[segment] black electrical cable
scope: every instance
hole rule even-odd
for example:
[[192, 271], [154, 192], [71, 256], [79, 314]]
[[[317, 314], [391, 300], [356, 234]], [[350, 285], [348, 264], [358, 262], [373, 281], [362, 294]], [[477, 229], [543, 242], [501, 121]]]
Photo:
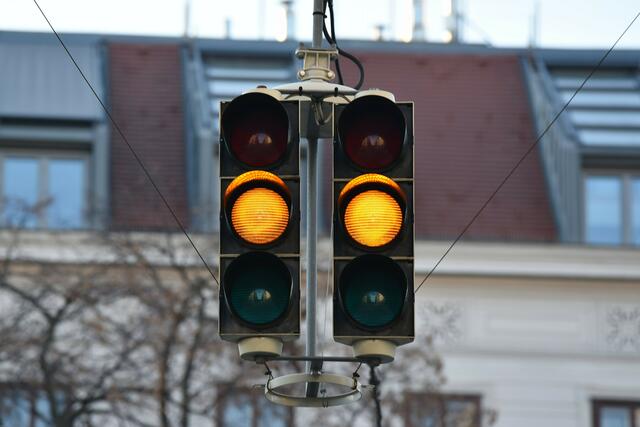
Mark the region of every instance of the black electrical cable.
[[[333, 61], [335, 62], [336, 71], [338, 78], [339, 84], [343, 85], [344, 83], [340, 65], [339, 58], [337, 58]], [[323, 27], [323, 32], [326, 40], [331, 44], [335, 46], [333, 42], [333, 40], [330, 35], [327, 31], [326, 25], [324, 26]]]
[[379, 389], [380, 380], [377, 376], [375, 370], [375, 366], [369, 364], [370, 370], [370, 384], [374, 386], [373, 394], [373, 398], [375, 406], [375, 413], [376, 427], [382, 427], [382, 414]]
[[[324, 5], [326, 11], [327, 4], [329, 8], [329, 15], [330, 21], [331, 33], [330, 35], [325, 22], [323, 22], [323, 31], [325, 38], [331, 44], [335, 46], [338, 51], [338, 54], [343, 56], [352, 61], [357, 66], [360, 75], [359, 80], [354, 87], [358, 91], [364, 82], [364, 68], [361, 62], [353, 55], [345, 51], [338, 46], [335, 34], [335, 19], [333, 5], [333, 0], [325, 0]], [[336, 70], [340, 84], [344, 84], [338, 57], [335, 61], [336, 65]]]
[[[324, 17], [323, 22], [323, 32], [324, 36], [328, 43], [337, 48], [335, 41], [335, 32], [334, 28], [333, 17], [332, 16], [331, 21], [332, 33], [333, 35], [329, 34], [326, 24], [326, 9], [328, 0], [324, 0], [323, 9], [323, 13]], [[344, 83], [339, 60], [339, 57], [334, 59], [339, 84], [343, 85]]]

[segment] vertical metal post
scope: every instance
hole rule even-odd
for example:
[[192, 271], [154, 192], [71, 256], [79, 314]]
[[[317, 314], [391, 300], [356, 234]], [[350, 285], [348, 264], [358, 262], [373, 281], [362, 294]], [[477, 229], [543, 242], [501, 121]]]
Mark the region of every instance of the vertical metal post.
[[[316, 251], [317, 239], [317, 210], [318, 202], [317, 179], [317, 160], [319, 125], [310, 115], [308, 122], [307, 137], [307, 211], [306, 254], [307, 258], [306, 267], [306, 356], [311, 357], [316, 357], [316, 342], [317, 336], [316, 331], [317, 317], [316, 313], [317, 295], [317, 255]], [[321, 48], [322, 42], [322, 32], [324, 20], [323, 13], [323, 6], [324, 0], [314, 0], [313, 25], [313, 33], [312, 48]], [[315, 398], [318, 394], [319, 383], [307, 383], [306, 396]], [[306, 371], [311, 372], [321, 370], [323, 364], [316, 362], [306, 362]], [[321, 104], [319, 104], [310, 108], [322, 108]]]
[[[317, 151], [318, 141], [317, 137], [309, 137], [307, 151], [308, 151], [307, 162], [307, 201], [306, 205], [307, 212], [306, 257], [306, 323], [307, 327], [306, 336], [306, 356], [312, 357], [316, 356], [316, 319], [317, 285], [316, 281], [317, 275], [317, 265], [316, 261], [317, 257], [316, 249], [317, 241], [317, 229], [316, 225], [317, 215]], [[307, 361], [307, 370], [311, 371], [311, 364]]]
[[313, 29], [312, 48], [321, 48], [322, 42], [322, 32], [324, 19], [323, 12], [324, 14], [323, 6], [324, 0], [314, 0], [313, 25]]

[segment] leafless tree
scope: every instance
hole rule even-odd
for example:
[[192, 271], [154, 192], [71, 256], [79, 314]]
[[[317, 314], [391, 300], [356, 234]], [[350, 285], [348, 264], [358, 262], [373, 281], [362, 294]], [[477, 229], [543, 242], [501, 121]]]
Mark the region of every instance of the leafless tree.
[[[65, 233], [34, 233], [14, 229], [0, 232], [0, 426], [7, 426], [18, 417], [21, 424], [62, 427], [81, 426], [197, 427], [215, 425], [228, 398], [246, 393], [254, 383], [264, 383], [264, 367], [239, 360], [236, 345], [221, 342], [217, 334], [218, 291], [209, 273], [179, 237], [171, 234], [83, 233], [75, 237]], [[403, 424], [406, 393], [417, 392], [437, 393], [442, 382], [442, 363], [428, 338], [422, 337], [413, 345], [400, 348], [395, 363], [375, 369], [380, 382], [378, 400], [369, 395], [357, 404], [326, 410], [295, 410], [297, 425], [304, 425], [321, 417], [324, 426], [373, 425], [394, 426]], [[333, 344], [326, 348], [326, 354], [349, 354], [349, 347]], [[468, 413], [450, 426], [467, 427], [477, 414]], [[272, 366], [285, 371], [305, 369], [303, 364]], [[302, 353], [301, 343], [286, 345], [288, 353]], [[46, 234], [46, 248], [38, 248], [37, 234]], [[350, 375], [356, 366], [338, 366], [337, 370]], [[360, 369], [362, 383], [368, 383], [367, 369]], [[322, 336], [323, 343], [331, 341], [328, 332]]]
[[[216, 392], [223, 383], [227, 390], [249, 372], [239, 362], [234, 348], [222, 345], [217, 336], [217, 300], [214, 286], [206, 270], [183, 257], [170, 235], [160, 238], [134, 237], [128, 234], [90, 235], [89, 241], [73, 242], [79, 251], [95, 252], [95, 260], [86, 254], [74, 253], [66, 260], [47, 261], [47, 255], [30, 256], [23, 251], [22, 239], [30, 233], [14, 230], [3, 233], [0, 277], [0, 420], [9, 415], [59, 427], [121, 425], [188, 427], [198, 424], [198, 419], [210, 420], [220, 397]], [[70, 245], [65, 236], [49, 235], [48, 239], [60, 239], [59, 245]]]

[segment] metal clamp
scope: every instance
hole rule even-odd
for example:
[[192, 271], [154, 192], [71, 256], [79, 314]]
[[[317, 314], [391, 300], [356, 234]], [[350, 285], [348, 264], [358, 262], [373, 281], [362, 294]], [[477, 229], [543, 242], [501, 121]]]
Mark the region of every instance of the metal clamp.
[[303, 69], [298, 72], [298, 76], [300, 80], [319, 79], [327, 81], [332, 80], [335, 76], [334, 72], [331, 69], [331, 61], [338, 56], [338, 50], [334, 48], [327, 49], [323, 48], [309, 48], [302, 46], [296, 50], [296, 56], [303, 60]]

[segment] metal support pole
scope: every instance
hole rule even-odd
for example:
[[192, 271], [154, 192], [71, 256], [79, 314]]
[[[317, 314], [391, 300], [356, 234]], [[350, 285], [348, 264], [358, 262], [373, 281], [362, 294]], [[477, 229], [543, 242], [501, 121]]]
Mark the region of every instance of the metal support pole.
[[312, 48], [321, 48], [322, 42], [322, 34], [324, 18], [323, 14], [324, 14], [323, 6], [324, 0], [314, 0], [313, 25], [313, 29]]
[[[316, 259], [317, 229], [316, 225], [317, 215], [317, 151], [318, 141], [317, 137], [308, 137], [307, 176], [307, 230], [306, 241], [307, 245], [306, 252], [306, 321], [307, 328], [306, 335], [306, 357], [316, 357], [316, 315], [317, 293], [317, 268]], [[311, 363], [307, 362], [307, 370], [311, 371]]]
[[[307, 140], [307, 202], [306, 263], [306, 358], [316, 358], [317, 324], [316, 306], [317, 302], [317, 255], [316, 251], [317, 239], [317, 215], [318, 197], [317, 184], [318, 138], [320, 126], [310, 115], [308, 119], [308, 126], [306, 134]], [[324, 0], [314, 0], [312, 48], [321, 48], [322, 42], [322, 34], [324, 19], [323, 12]], [[306, 363], [306, 372], [319, 372], [322, 368], [322, 361], [312, 360]], [[318, 397], [319, 383], [307, 383], [306, 397]], [[317, 104], [314, 108], [322, 108], [322, 104]]]

